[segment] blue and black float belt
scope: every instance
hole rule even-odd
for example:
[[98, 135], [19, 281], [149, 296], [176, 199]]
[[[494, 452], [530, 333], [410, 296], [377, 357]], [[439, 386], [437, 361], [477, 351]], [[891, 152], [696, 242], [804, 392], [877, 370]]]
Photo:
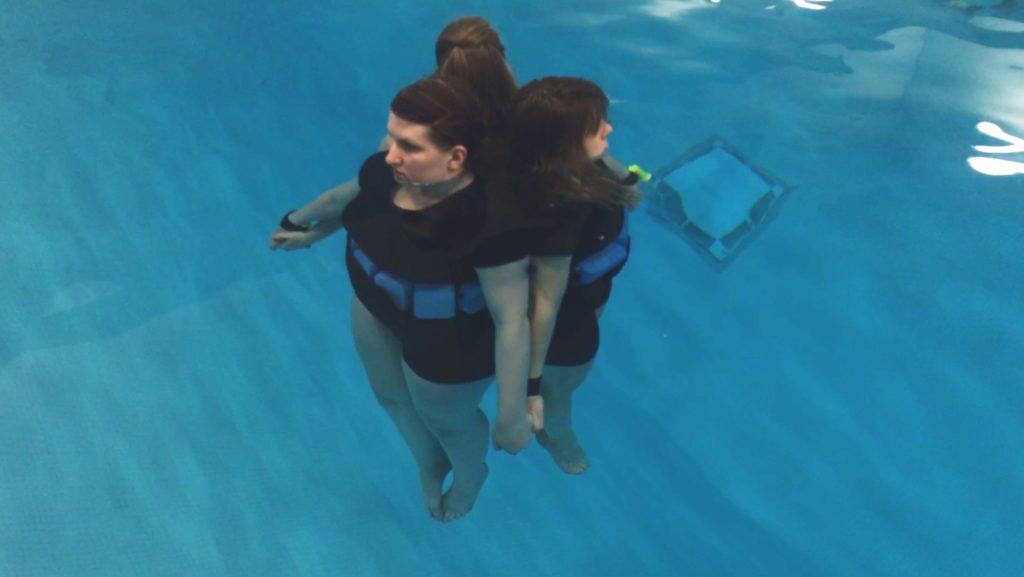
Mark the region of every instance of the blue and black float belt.
[[623, 223], [619, 233], [613, 241], [600, 250], [577, 262], [572, 269], [570, 279], [572, 284], [578, 286], [589, 285], [625, 262], [628, 257], [630, 245], [630, 237], [628, 229], [628, 216], [624, 213]]
[[[348, 239], [352, 256], [369, 278], [389, 295], [395, 307], [400, 311], [409, 312], [418, 319], [435, 320], [454, 318], [457, 310], [467, 314], [475, 314], [486, 308], [486, 302], [479, 282], [455, 283], [422, 283], [409, 281], [378, 267], [358, 245], [350, 235]], [[625, 262], [628, 255], [630, 240], [627, 224], [624, 220], [622, 229], [612, 243], [575, 264], [572, 269], [571, 280], [573, 285], [588, 285]]]

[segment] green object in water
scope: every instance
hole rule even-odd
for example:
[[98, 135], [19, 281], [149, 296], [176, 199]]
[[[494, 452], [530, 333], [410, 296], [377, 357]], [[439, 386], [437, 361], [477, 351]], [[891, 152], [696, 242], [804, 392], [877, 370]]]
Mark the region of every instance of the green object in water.
[[635, 174], [638, 180], [644, 182], [650, 181], [652, 177], [651, 173], [645, 171], [636, 164], [633, 164], [628, 167], [628, 171], [632, 174]]

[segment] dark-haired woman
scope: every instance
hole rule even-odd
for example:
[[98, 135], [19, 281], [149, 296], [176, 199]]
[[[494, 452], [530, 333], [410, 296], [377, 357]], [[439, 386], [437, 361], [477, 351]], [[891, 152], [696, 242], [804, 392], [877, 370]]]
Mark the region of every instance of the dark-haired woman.
[[625, 264], [631, 246], [625, 213], [639, 201], [639, 193], [608, 168], [610, 163], [621, 170], [621, 166], [606, 155], [611, 126], [607, 120], [608, 99], [596, 84], [580, 78], [548, 77], [522, 86], [511, 109], [511, 172], [515, 175], [518, 189], [530, 209], [546, 226], [533, 238], [531, 263], [535, 270], [531, 283], [531, 389], [539, 382], [539, 391], [544, 403], [544, 429], [537, 433], [538, 440], [565, 473], [578, 474], [588, 469], [588, 460], [574, 433], [571, 417], [572, 395], [590, 370], [599, 345], [598, 319], [611, 293], [612, 280]]
[[[463, 17], [452, 21], [442, 30], [435, 42], [436, 74], [456, 77], [467, 83], [482, 106], [488, 139], [500, 149], [490, 154], [492, 158], [480, 159], [482, 163], [501, 165], [501, 161], [492, 157], [500, 156], [507, 111], [516, 92], [516, 81], [504, 57], [505, 50], [498, 34], [485, 19], [478, 17]], [[338, 219], [345, 207], [359, 192], [357, 179], [352, 179], [324, 192], [308, 204], [294, 211], [291, 218], [298, 222], [311, 222], [330, 223]], [[278, 234], [279, 243], [273, 247], [291, 250], [308, 246], [309, 237]], [[390, 136], [385, 136], [379, 149], [384, 152], [392, 146]], [[325, 237], [322, 233], [314, 238], [314, 242]], [[326, 232], [331, 228], [325, 225], [322, 232]], [[289, 232], [279, 228], [277, 233]], [[335, 231], [341, 226], [336, 222]], [[496, 170], [501, 167], [487, 166]]]
[[[529, 352], [527, 259], [520, 223], [510, 220], [515, 213], [501, 207], [501, 196], [489, 194], [477, 172], [486, 134], [485, 113], [468, 85], [452, 77], [432, 76], [402, 89], [392, 102], [387, 131], [390, 141], [388, 150], [371, 156], [360, 169], [357, 194], [344, 200], [340, 216], [303, 230], [305, 219], [289, 213], [271, 239], [271, 248], [307, 246], [343, 227], [347, 230], [346, 264], [355, 294], [351, 312], [354, 341], [375, 395], [404, 438], [417, 463], [428, 514], [446, 522], [469, 512], [487, 475], [488, 424], [478, 403], [493, 377], [497, 379], [499, 404], [493, 433], [495, 444], [514, 454], [526, 446], [531, 438], [531, 421], [526, 412], [526, 375]], [[442, 496], [442, 485], [449, 470], [453, 475], [452, 484]]]
[[[480, 149], [475, 151], [480, 158], [474, 158], [476, 175], [498, 169], [502, 161], [502, 147], [506, 113], [516, 89], [516, 82], [504, 58], [504, 48], [497, 33], [486, 20], [478, 17], [463, 17], [450, 22], [439, 35], [435, 44], [437, 73], [458, 78], [466, 82], [481, 105], [490, 153], [482, 156]], [[291, 213], [276, 232], [271, 237], [271, 249], [293, 250], [307, 247], [331, 235], [343, 226], [341, 215], [360, 193], [360, 179], [354, 179], [326, 191], [306, 205]], [[441, 503], [440, 486], [445, 474], [426, 469], [421, 466], [421, 478], [429, 512], [435, 518], [447, 520], [465, 513], [472, 504], [470, 499], [458, 496], [469, 493], [448, 491]], [[507, 426], [510, 415], [516, 415], [517, 399], [522, 393], [512, 391], [499, 376], [499, 402], [503, 407], [493, 430], [495, 447], [515, 454], [525, 445], [521, 428]], [[504, 319], [498, 324], [501, 328], [494, 355], [502, 360], [497, 364], [515, 366], [516, 346], [507, 343], [518, 343], [514, 324]], [[368, 352], [388, 343], [386, 338], [375, 344], [357, 340], [361, 352]], [[381, 143], [381, 149], [387, 151], [398, 150], [402, 144], [394, 142], [390, 133]], [[539, 428], [543, 423], [535, 397], [529, 404], [535, 412], [532, 428]], [[300, 223], [318, 222], [314, 230], [306, 231], [290, 226], [291, 222]], [[378, 397], [391, 414], [392, 400]], [[522, 244], [506, 243], [517, 251], [522, 251]], [[384, 377], [371, 375], [371, 380], [383, 381]], [[505, 373], [512, 376], [516, 371], [511, 369]], [[469, 214], [471, 218], [479, 218], [479, 214]], [[415, 454], [419, 449], [410, 444]], [[507, 376], [504, 381], [518, 377]], [[402, 403], [403, 411], [409, 403]]]

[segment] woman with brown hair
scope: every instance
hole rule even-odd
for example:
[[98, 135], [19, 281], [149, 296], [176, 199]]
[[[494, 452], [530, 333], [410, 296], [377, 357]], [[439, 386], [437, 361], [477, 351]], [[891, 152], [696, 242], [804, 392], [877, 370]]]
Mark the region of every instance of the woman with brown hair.
[[[360, 170], [357, 195], [346, 203], [340, 219], [317, 223], [306, 230], [292, 211], [281, 220], [284, 231], [272, 235], [272, 249], [297, 239], [304, 245], [344, 227], [348, 233], [346, 264], [355, 293], [350, 314], [355, 344], [376, 397], [398, 429], [417, 461], [428, 514], [446, 522], [468, 513], [486, 477], [488, 422], [478, 403], [491, 380], [496, 376], [499, 392], [498, 412], [494, 427], [494, 442], [514, 454], [527, 445], [531, 435], [531, 421], [525, 410], [525, 385], [529, 348], [527, 319], [528, 277], [525, 241], [515, 238], [522, 230], [511, 211], [503, 210], [499, 199], [492, 198], [476, 174], [485, 136], [484, 112], [469, 87], [454, 77], [431, 76], [402, 89], [392, 102], [387, 131], [392, 142], [387, 151], [371, 155]], [[442, 494], [442, 485], [449, 470], [454, 474], [451, 487]]]
[[[532, 421], [524, 418], [523, 405], [527, 350], [525, 244], [507, 240], [519, 233], [494, 198], [485, 203], [481, 178], [502, 163], [501, 147], [504, 118], [515, 91], [515, 81], [503, 58], [504, 51], [496, 32], [482, 18], [461, 18], [447, 25], [434, 46], [439, 72], [463, 81], [436, 78], [422, 85], [460, 85], [461, 94], [420, 90], [418, 101], [404, 91], [394, 100], [388, 133], [381, 146], [388, 154], [371, 156], [357, 178], [324, 192], [306, 206], [286, 214], [270, 242], [271, 249], [293, 250], [310, 246], [346, 226], [368, 195], [393, 196], [393, 206], [408, 209], [396, 236], [445, 257], [415, 261], [417, 273], [432, 279], [457, 262], [464, 282], [439, 284], [454, 287], [457, 307], [448, 325], [423, 319], [399, 323], [400, 313], [389, 312], [378, 290], [376, 298], [364, 278], [378, 262], [359, 257], [374, 249], [390, 255], [418, 255], [413, 249], [392, 238], [388, 247], [364, 248], [350, 227], [349, 263], [357, 298], [353, 301], [352, 322], [357, 348], [377, 397], [399, 429], [416, 458], [428, 512], [437, 520], [456, 519], [469, 511], [486, 474], [486, 420], [477, 406], [491, 376], [497, 370], [499, 408], [492, 435], [495, 447], [515, 454], [528, 444]], [[443, 289], [409, 294], [412, 304], [451, 300]], [[408, 291], [388, 276], [373, 274], [374, 282], [403, 293]], [[458, 138], [445, 123], [477, 126]], [[468, 94], [478, 108], [460, 111], [456, 101]], [[442, 495], [442, 484], [449, 469], [454, 471], [452, 487]], [[492, 315], [480, 314], [485, 296]], [[473, 288], [473, 276], [478, 277], [483, 294]], [[367, 271], [350, 264], [372, 263]], [[473, 228], [487, 222], [488, 230]], [[370, 183], [373, 191], [362, 191]]]
[[[436, 74], [456, 77], [467, 83], [482, 106], [489, 156], [479, 159], [479, 173], [501, 170], [506, 115], [516, 91], [516, 81], [504, 57], [504, 47], [497, 33], [485, 19], [477, 17], [463, 17], [450, 22], [442, 31], [435, 42]], [[294, 211], [290, 217], [294, 222], [313, 222], [328, 223], [339, 218], [345, 207], [359, 192], [357, 179], [352, 179], [324, 192], [306, 205]], [[320, 234], [310, 236], [277, 234], [289, 231], [281, 228], [276, 231], [277, 244], [272, 247], [288, 250], [307, 247], [329, 235], [323, 234], [330, 228], [325, 226]], [[379, 150], [387, 150], [392, 144], [389, 136], [384, 137]]]
[[627, 174], [607, 153], [607, 137], [613, 130], [607, 119], [608, 99], [596, 84], [580, 78], [550, 77], [531, 82], [520, 89], [510, 112], [510, 167], [517, 189], [533, 214], [547, 224], [532, 237], [531, 264], [535, 271], [531, 279], [530, 316], [531, 343], [530, 388], [539, 391], [544, 401], [544, 428], [536, 434], [539, 441], [565, 473], [582, 474], [590, 464], [573, 431], [571, 417], [572, 395], [590, 370], [599, 345], [599, 318], [611, 293], [612, 281], [627, 261], [630, 245], [625, 213], [639, 202], [639, 192], [611, 170]]

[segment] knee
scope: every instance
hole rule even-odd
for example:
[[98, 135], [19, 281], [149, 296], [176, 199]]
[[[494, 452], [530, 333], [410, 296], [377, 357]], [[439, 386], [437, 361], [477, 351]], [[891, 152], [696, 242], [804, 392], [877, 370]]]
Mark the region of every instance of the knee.
[[446, 441], [458, 439], [476, 425], [473, 421], [486, 420], [482, 413], [475, 414], [469, 419], [464, 418], [460, 419], [455, 419], [450, 416], [433, 414], [426, 414], [420, 412], [421, 417], [429, 430], [443, 443]]
[[375, 397], [379, 405], [387, 411], [403, 410], [412, 408], [412, 402], [408, 395], [397, 392], [374, 390]]

